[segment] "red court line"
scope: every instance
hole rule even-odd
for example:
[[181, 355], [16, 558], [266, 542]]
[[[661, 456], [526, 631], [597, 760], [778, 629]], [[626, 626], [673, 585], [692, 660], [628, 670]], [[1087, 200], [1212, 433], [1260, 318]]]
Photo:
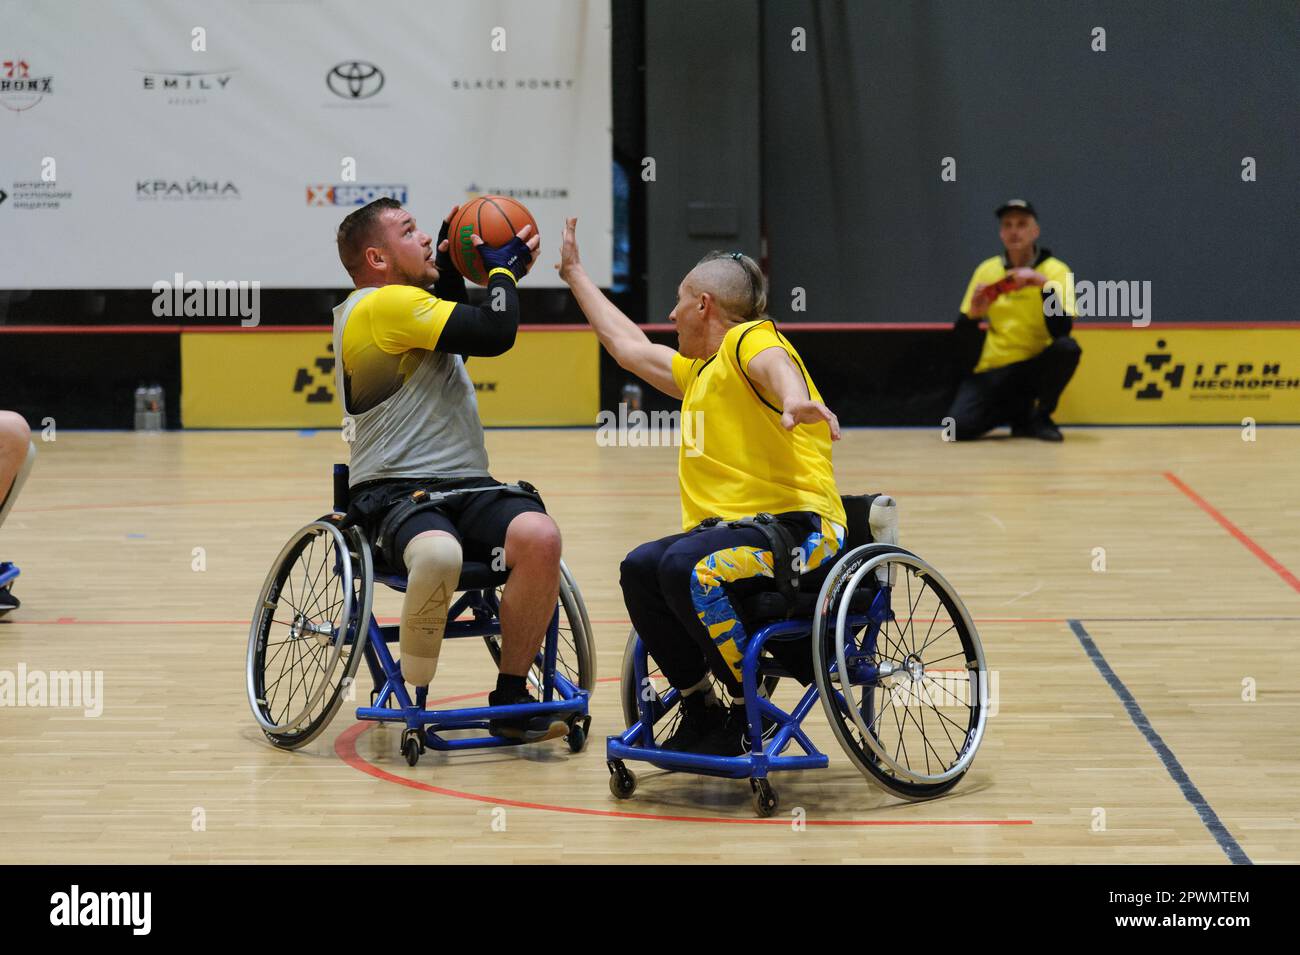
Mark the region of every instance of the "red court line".
[[[321, 495], [297, 497], [240, 498], [133, 502], [72, 504], [22, 507], [14, 512], [40, 512], [94, 509], [121, 509], [163, 507], [180, 507], [196, 505], [233, 505], [251, 503], [315, 502], [321, 502]], [[321, 508], [329, 506], [322, 502]]]
[[[374, 726], [360, 722], [341, 733], [335, 742], [335, 753], [349, 766], [378, 779], [421, 791], [499, 806], [507, 806], [578, 815], [651, 821], [790, 826], [790, 818], [751, 818], [654, 814], [595, 809], [524, 801], [438, 787], [391, 773], [367, 761], [356, 750], [356, 740]], [[1026, 819], [996, 820], [829, 820], [805, 819], [807, 826], [841, 827], [1014, 826], [1032, 825], [1034, 821]], [[430, 706], [483, 696], [481, 692], [429, 702]]]
[[1165, 471], [1164, 477], [1226, 530], [1275, 573], [1295, 591], [1300, 592], [1300, 581], [1284, 566], [1268, 553], [1250, 537], [1171, 472]]

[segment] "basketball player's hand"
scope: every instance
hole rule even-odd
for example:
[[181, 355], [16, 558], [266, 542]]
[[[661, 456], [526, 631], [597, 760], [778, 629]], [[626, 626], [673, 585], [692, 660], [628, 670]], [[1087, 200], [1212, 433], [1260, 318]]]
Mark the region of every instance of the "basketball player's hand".
[[540, 245], [540, 237], [535, 234], [532, 225], [525, 225], [509, 243], [495, 248], [485, 244], [477, 233], [471, 234], [471, 242], [483, 261], [488, 271], [494, 268], [505, 268], [511, 272], [517, 281], [525, 276], [531, 268]]
[[823, 403], [807, 399], [795, 399], [785, 403], [782, 419], [782, 426], [789, 431], [799, 424], [814, 424], [824, 421], [829, 424], [832, 440], [840, 440], [841, 432], [837, 417]]
[[571, 276], [580, 271], [582, 267], [576, 237], [576, 229], [577, 217], [566, 219], [566, 223], [562, 234], [561, 261], [555, 266], [559, 273], [560, 278], [567, 284]]
[[448, 238], [449, 234], [450, 222], [454, 219], [460, 208], [458, 204], [453, 206], [451, 210], [444, 219], [438, 235], [436, 251], [435, 265], [440, 273], [456, 271], [454, 263], [449, 253], [450, 243]]

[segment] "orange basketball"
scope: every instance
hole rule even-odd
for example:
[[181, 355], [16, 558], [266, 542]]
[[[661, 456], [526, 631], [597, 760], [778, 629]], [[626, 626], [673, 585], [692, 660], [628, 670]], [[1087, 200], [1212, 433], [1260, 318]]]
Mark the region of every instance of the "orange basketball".
[[482, 260], [472, 245], [472, 235], [477, 234], [487, 245], [498, 247], [506, 244], [526, 225], [532, 225], [535, 235], [537, 231], [536, 221], [527, 208], [512, 198], [496, 195], [487, 195], [476, 198], [461, 206], [449, 229], [450, 254], [458, 271], [469, 281], [482, 286], [487, 285], [487, 274]]

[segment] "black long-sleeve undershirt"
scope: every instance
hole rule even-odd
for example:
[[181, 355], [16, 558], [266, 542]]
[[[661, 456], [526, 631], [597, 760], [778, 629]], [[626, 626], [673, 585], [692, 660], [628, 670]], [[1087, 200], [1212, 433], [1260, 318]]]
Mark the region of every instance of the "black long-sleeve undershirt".
[[[520, 320], [520, 310], [517, 290], [513, 279], [499, 273], [489, 278], [487, 302], [480, 306], [468, 304], [464, 282], [453, 268], [442, 272], [434, 290], [438, 297], [457, 302], [438, 339], [436, 350], [465, 356], [494, 357], [505, 353], [514, 345]], [[449, 273], [455, 276], [455, 284], [459, 286], [459, 296], [449, 280], [444, 295], [443, 278]], [[492, 308], [492, 302], [500, 302], [503, 307], [498, 311]]]

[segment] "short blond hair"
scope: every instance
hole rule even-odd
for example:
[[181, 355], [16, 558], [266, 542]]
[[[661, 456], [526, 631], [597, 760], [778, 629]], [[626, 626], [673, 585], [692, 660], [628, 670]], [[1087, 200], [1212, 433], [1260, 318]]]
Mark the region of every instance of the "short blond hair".
[[767, 318], [767, 281], [756, 261], [743, 253], [714, 250], [708, 253], [694, 266], [686, 278], [686, 283], [696, 292], [709, 292], [733, 324]]

